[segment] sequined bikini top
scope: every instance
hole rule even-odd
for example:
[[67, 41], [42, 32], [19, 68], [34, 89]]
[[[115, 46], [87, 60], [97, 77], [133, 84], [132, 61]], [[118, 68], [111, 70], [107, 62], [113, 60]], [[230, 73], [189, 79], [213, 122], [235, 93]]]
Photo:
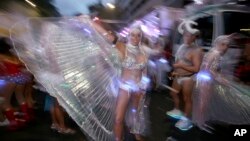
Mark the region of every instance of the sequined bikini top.
[[135, 57], [138, 55], [143, 54], [145, 56], [144, 52], [141, 50], [136, 46], [134, 46], [130, 44], [129, 44], [126, 46], [125, 57], [122, 63], [123, 68], [129, 69], [132, 70], [141, 70], [145, 68], [146, 64], [146, 59], [142, 62], [138, 62], [137, 58]]

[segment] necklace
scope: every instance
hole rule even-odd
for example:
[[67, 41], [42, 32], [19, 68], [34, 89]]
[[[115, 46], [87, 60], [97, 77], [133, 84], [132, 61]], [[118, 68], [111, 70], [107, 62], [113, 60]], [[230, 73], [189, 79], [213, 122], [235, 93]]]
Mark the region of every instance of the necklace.
[[127, 47], [126, 47], [129, 52], [135, 55], [138, 55], [140, 53], [140, 49], [139, 46], [135, 46], [131, 44], [127, 44]]

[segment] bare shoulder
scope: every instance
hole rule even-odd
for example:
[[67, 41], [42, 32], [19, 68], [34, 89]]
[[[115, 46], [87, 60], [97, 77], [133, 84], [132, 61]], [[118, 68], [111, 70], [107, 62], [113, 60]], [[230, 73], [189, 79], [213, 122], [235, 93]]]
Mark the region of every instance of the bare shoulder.
[[197, 47], [193, 52], [193, 55], [197, 55], [198, 56], [203, 55], [203, 51], [201, 47]]
[[201, 47], [197, 47], [196, 52], [199, 53], [203, 53], [203, 49]]

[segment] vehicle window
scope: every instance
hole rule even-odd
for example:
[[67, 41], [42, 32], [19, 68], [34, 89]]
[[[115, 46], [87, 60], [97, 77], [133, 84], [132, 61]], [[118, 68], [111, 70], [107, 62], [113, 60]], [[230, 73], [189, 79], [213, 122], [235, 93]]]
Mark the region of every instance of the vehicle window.
[[232, 41], [230, 48], [224, 56], [225, 56], [225, 60], [227, 60], [225, 64], [227, 65], [229, 69], [225, 72], [225, 74], [228, 72], [233, 72], [235, 79], [236, 77], [238, 81], [241, 81], [245, 83], [249, 83], [250, 81], [249, 77], [250, 71], [249, 72], [250, 65], [248, 65], [249, 63], [249, 53], [250, 30], [250, 13], [246, 13], [233, 11], [226, 11], [228, 12], [223, 12], [224, 28], [224, 33], [227, 35], [234, 33], [240, 33], [237, 38]]
[[196, 20], [195, 21], [199, 24], [197, 25], [199, 26], [195, 27], [199, 29], [201, 33], [200, 37], [198, 41], [198, 44], [201, 46], [211, 47], [213, 34], [213, 17], [211, 16], [206, 16], [208, 17], [203, 17], [199, 18]]
[[225, 22], [224, 23], [225, 30], [225, 34], [228, 34], [235, 33], [235, 32], [243, 34], [250, 37], [250, 13], [236, 12], [223, 12], [223, 17]]

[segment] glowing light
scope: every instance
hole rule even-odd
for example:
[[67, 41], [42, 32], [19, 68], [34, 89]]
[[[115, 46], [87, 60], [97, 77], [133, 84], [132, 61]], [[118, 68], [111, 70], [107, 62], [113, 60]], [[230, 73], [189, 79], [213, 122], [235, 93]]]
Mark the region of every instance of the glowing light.
[[195, 0], [193, 1], [197, 4], [203, 4], [203, 1], [201, 0]]
[[5, 80], [1, 80], [0, 78], [0, 86], [4, 86], [5, 84]]
[[129, 28], [125, 27], [124, 29], [125, 31], [129, 31]]
[[84, 31], [88, 32], [90, 34], [91, 33], [88, 29], [84, 28]]
[[157, 33], [160, 33], [160, 30], [156, 29], [153, 30]]
[[113, 4], [109, 3], [106, 4], [109, 8], [114, 9], [115, 7]]
[[234, 5], [238, 3], [234, 2], [229, 2], [226, 4], [230, 5]]
[[30, 1], [28, 0], [24, 0], [31, 5], [31, 6], [36, 7], [36, 5]]
[[128, 33], [128, 32], [124, 30], [121, 32], [124, 33], [126, 36]]
[[149, 65], [153, 67], [156, 67], [156, 65], [153, 61], [149, 60]]
[[205, 72], [199, 72], [197, 76], [198, 79], [205, 80], [211, 80], [211, 77], [209, 73]]
[[151, 80], [147, 77], [143, 76], [142, 78], [142, 82], [149, 83], [150, 81]]
[[93, 20], [94, 21], [96, 21], [100, 19], [98, 17], [94, 17]]
[[125, 37], [127, 36], [123, 33], [120, 33], [121, 36]]
[[134, 114], [136, 111], [136, 109], [133, 108], [132, 111]]
[[250, 29], [240, 29], [240, 31], [250, 31]]
[[147, 33], [148, 32], [148, 28], [144, 25], [141, 25], [141, 27], [142, 31]]
[[163, 63], [165, 63], [169, 62], [165, 59], [162, 58], [158, 60]]

